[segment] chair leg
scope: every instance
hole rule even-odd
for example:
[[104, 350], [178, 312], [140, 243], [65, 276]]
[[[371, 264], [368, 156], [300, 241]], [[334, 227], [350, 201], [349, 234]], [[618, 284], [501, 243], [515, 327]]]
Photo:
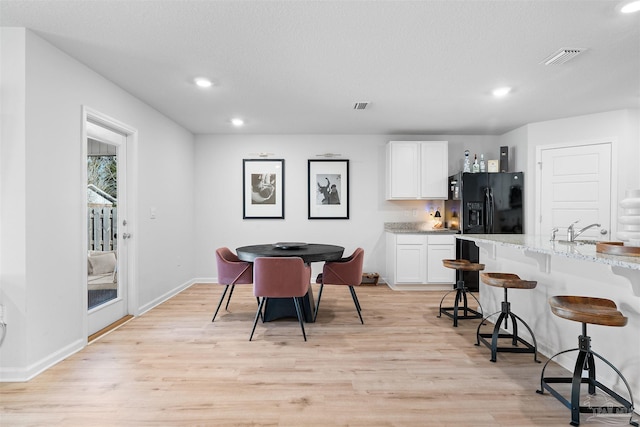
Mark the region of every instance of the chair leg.
[[299, 323], [303, 334], [304, 340], [305, 341], [307, 341], [303, 322], [299, 300], [300, 299], [295, 297], [293, 298]]
[[353, 292], [352, 293], [353, 298], [354, 296], [354, 301], [357, 305], [358, 310], [360, 311], [362, 310], [360, 305], [359, 300], [355, 292], [355, 288], [352, 286], [350, 286]]
[[214, 321], [220, 308], [223, 301], [226, 293], [229, 287], [229, 285], [226, 285], [224, 290], [222, 294], [218, 304], [216, 310], [212, 319], [212, 323]]
[[[262, 314], [262, 312], [260, 309], [259, 314], [260, 318], [262, 321], [263, 324], [264, 322], [264, 318]], [[257, 303], [259, 307], [260, 305], [260, 301], [259, 297], [256, 297]]]
[[321, 283], [320, 285], [317, 302], [316, 303], [315, 311], [313, 320], [315, 324], [315, 322], [318, 314], [319, 307], [323, 289], [324, 284]]
[[231, 285], [231, 289], [229, 294], [225, 308], [225, 310], [228, 310], [229, 303], [231, 299], [231, 297], [235, 288], [235, 285]]
[[261, 312], [265, 302], [267, 298], [263, 297], [258, 307], [253, 326], [249, 341], [251, 341], [257, 324], [258, 318], [261, 317]]
[[361, 324], [363, 324], [363, 320], [361, 314], [361, 310], [360, 306], [355, 290], [353, 286], [349, 286], [349, 287], [352, 297], [353, 300], [358, 313], [359, 319], [360, 317]]

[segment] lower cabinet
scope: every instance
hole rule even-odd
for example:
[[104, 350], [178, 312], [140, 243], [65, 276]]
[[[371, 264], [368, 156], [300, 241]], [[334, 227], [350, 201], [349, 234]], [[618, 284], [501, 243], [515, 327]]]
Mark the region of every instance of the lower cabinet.
[[443, 266], [442, 259], [455, 259], [456, 252], [455, 249], [455, 237], [452, 235], [428, 235], [427, 264], [427, 283], [442, 283], [451, 284], [455, 283], [456, 270], [451, 269]]
[[387, 232], [387, 281], [392, 285], [418, 285], [441, 284], [455, 284], [455, 271], [442, 266], [442, 259], [455, 259], [455, 236], [451, 234], [396, 234]]

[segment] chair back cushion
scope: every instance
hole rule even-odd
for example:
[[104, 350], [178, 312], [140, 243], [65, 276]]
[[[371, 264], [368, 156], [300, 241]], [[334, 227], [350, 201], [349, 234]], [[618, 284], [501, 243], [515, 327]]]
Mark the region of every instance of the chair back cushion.
[[218, 282], [223, 285], [248, 284], [253, 283], [253, 269], [251, 263], [239, 260], [239, 258], [226, 247], [222, 247], [216, 250], [216, 258], [218, 277]]
[[304, 296], [308, 291], [310, 284], [311, 270], [310, 266], [304, 264], [303, 260], [298, 257], [257, 257], [254, 262], [254, 295], [258, 297], [272, 297], [277, 298], [300, 297]]
[[361, 248], [357, 248], [351, 256], [338, 261], [326, 262], [323, 268], [322, 278], [323, 284], [334, 284], [354, 286], [360, 285], [362, 281], [362, 277], [364, 254], [364, 250]]

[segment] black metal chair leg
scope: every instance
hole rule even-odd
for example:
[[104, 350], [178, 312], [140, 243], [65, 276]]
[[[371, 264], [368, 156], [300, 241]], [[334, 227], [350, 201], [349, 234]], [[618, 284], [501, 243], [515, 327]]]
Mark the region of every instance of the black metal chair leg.
[[230, 304], [231, 297], [235, 288], [235, 285], [231, 285], [231, 289], [229, 294], [225, 308], [225, 310], [228, 310], [229, 302]]
[[320, 284], [320, 285], [317, 302], [316, 303], [315, 311], [313, 320], [315, 324], [315, 322], [318, 314], [319, 307], [323, 289], [324, 284]]
[[224, 290], [222, 294], [218, 304], [212, 320], [213, 323], [215, 319], [223, 301], [226, 293], [229, 287], [229, 285], [226, 285]]
[[[263, 324], [264, 322], [264, 318], [262, 314], [262, 310], [259, 311], [259, 316], [262, 321]], [[259, 297], [256, 297], [257, 303], [259, 307], [260, 305], [260, 301]]]
[[261, 315], [261, 312], [265, 302], [267, 298], [263, 297], [258, 307], [254, 321], [252, 330], [249, 341], [251, 341], [257, 324], [258, 319]]
[[361, 324], [363, 324], [363, 320], [361, 315], [361, 311], [360, 307], [355, 290], [353, 287], [354, 286], [349, 286], [350, 291], [359, 317], [361, 322]]
[[355, 288], [352, 286], [350, 286], [351, 291], [353, 299], [356, 304], [358, 310], [360, 311], [362, 310], [360, 305], [359, 300], [355, 291]]
[[303, 322], [302, 318], [300, 305], [299, 298], [293, 297], [295, 298], [293, 298], [299, 323], [303, 334], [304, 340], [305, 341], [307, 341]]

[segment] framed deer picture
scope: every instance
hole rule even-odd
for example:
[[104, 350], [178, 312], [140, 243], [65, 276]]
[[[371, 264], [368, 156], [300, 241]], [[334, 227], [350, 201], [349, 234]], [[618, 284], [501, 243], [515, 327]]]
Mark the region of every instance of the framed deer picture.
[[349, 160], [326, 160], [308, 160], [308, 219], [349, 219]]

